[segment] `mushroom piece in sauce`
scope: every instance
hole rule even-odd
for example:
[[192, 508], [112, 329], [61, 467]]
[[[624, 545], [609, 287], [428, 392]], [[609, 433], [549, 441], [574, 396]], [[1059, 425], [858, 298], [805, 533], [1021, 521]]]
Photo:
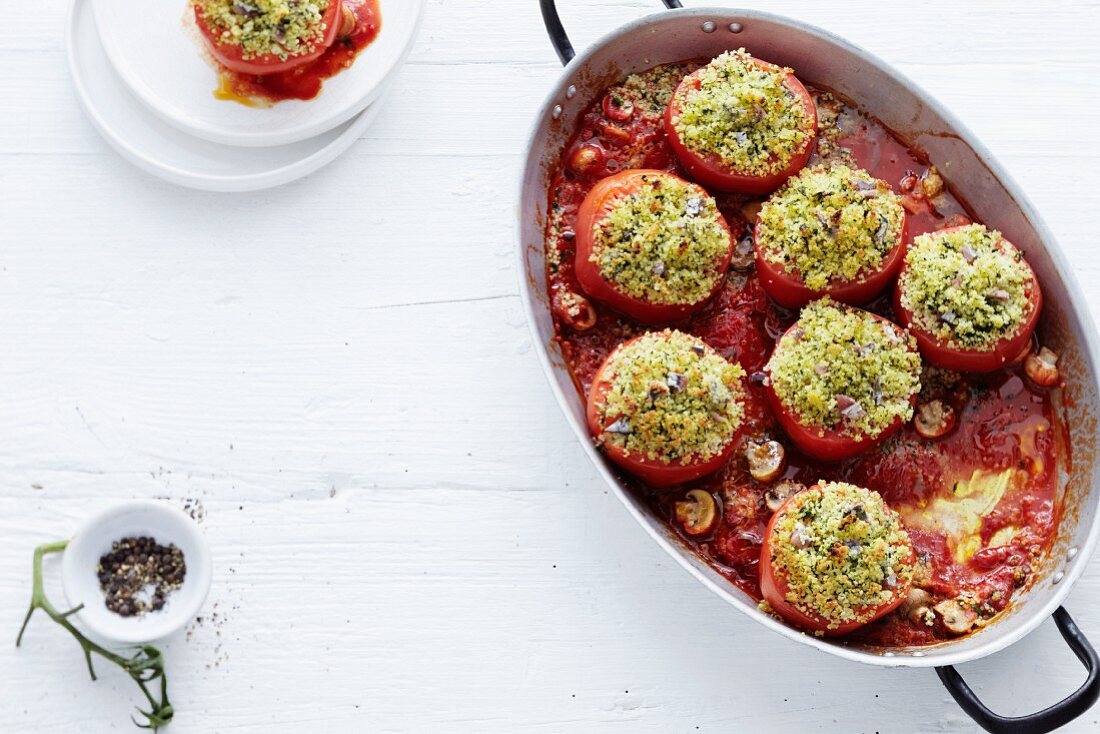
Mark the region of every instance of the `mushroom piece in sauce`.
[[694, 536], [706, 534], [712, 530], [716, 524], [718, 517], [717, 505], [715, 499], [709, 492], [699, 489], [694, 489], [687, 492], [684, 499], [676, 502], [674, 506], [674, 515], [676, 520], [682, 527], [687, 534]]
[[781, 506], [791, 497], [800, 492], [806, 489], [805, 485], [794, 481], [786, 480], [777, 483], [768, 489], [764, 494], [764, 498], [765, 504], [768, 510], [773, 513], [778, 511]]
[[942, 437], [952, 430], [956, 422], [956, 413], [951, 406], [938, 399], [919, 404], [917, 408], [913, 423], [915, 430], [922, 438], [935, 439]]
[[769, 482], [777, 478], [785, 467], [786, 461], [785, 450], [782, 444], [774, 440], [749, 440], [745, 446], [744, 452], [750, 474], [758, 482]]
[[938, 603], [932, 608], [940, 617], [946, 629], [955, 634], [960, 635], [965, 634], [972, 629], [977, 618], [977, 614], [973, 609], [956, 599], [948, 599]]

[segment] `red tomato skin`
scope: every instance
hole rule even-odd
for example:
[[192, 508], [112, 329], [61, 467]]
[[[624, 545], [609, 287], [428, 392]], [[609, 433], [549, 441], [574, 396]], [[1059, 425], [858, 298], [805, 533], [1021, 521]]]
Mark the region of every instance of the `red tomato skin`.
[[209, 27], [200, 8], [194, 7], [195, 20], [204, 43], [216, 60], [228, 69], [235, 72], [259, 76], [287, 71], [311, 62], [320, 57], [334, 43], [341, 25], [342, 0], [331, 0], [322, 17], [322, 21], [327, 25], [322, 43], [313, 51], [302, 55], [288, 56], [285, 60], [271, 54], [246, 60], [242, 56], [242, 51], [239, 46], [219, 43], [219, 34]]
[[798, 310], [812, 301], [827, 295], [837, 301], [855, 306], [867, 303], [886, 290], [898, 273], [904, 261], [907, 248], [909, 220], [907, 214], [903, 212], [902, 225], [897, 243], [886, 255], [878, 268], [855, 280], [832, 285], [821, 291], [814, 291], [807, 287], [800, 278], [788, 272], [785, 267], [767, 260], [759, 243], [760, 221], [758, 217], [754, 230], [754, 239], [756, 243], [756, 266], [762, 285], [770, 297], [782, 306]]
[[[1019, 332], [1013, 337], [999, 340], [990, 350], [960, 349], [950, 347], [935, 335], [923, 329], [915, 323], [912, 313], [902, 306], [901, 274], [904, 274], [906, 266], [903, 262], [893, 297], [893, 304], [898, 320], [914, 335], [923, 358], [937, 367], [962, 372], [985, 373], [995, 371], [1012, 362], [1028, 349], [1042, 309], [1043, 297], [1037, 278], [1026, 260], [1022, 260], [1031, 274], [1031, 297], [1032, 309]], [[952, 227], [939, 231], [946, 234], [960, 227]]]
[[[774, 513], [767, 526], [761, 550], [760, 565], [760, 587], [762, 596], [777, 614], [796, 627], [822, 633], [825, 636], [838, 636], [846, 634], [883, 617], [896, 609], [904, 600], [908, 591], [909, 585], [898, 589], [894, 600], [876, 608], [872, 615], [864, 621], [846, 622], [830, 629], [828, 620], [816, 614], [803, 612], [785, 598], [789, 588], [785, 579], [777, 572], [772, 563], [772, 546], [776, 524], [781, 515], [797, 506], [799, 497], [806, 493], [802, 492], [791, 497]], [[913, 563], [914, 555], [911, 549], [909, 563]], [[814, 485], [811, 490], [818, 486]]]
[[[709, 294], [700, 301], [690, 304], [655, 304], [630, 296], [618, 290], [613, 283], [605, 278], [596, 264], [589, 259], [595, 245], [593, 230], [602, 217], [605, 205], [613, 194], [628, 193], [641, 185], [641, 176], [671, 177], [670, 173], [651, 169], [631, 169], [603, 179], [592, 188], [579, 207], [575, 228], [576, 238], [575, 274], [585, 294], [636, 320], [650, 324], [662, 324], [684, 319], [700, 309], [721, 289], [725, 279], [719, 278]], [[723, 275], [728, 268], [734, 245], [731, 233], [725, 219], [719, 214], [719, 222], [726, 232], [729, 245], [721, 266]]]
[[[827, 461], [840, 461], [870, 450], [878, 446], [899, 431], [907, 423], [899, 416], [875, 438], [865, 437], [859, 441], [839, 431], [803, 425], [793, 413], [785, 407], [772, 386], [770, 377], [764, 390], [771, 411], [785, 432], [801, 451], [815, 458]], [[915, 405], [917, 397], [913, 395], [910, 399], [910, 404]], [[874, 317], [893, 326], [891, 322], [878, 316]], [[789, 331], [797, 326], [797, 322], [790, 327]]]
[[[840, 461], [868, 451], [878, 446], [899, 431], [906, 423], [900, 416], [875, 438], [865, 438], [859, 441], [838, 431], [804, 426], [782, 403], [772, 387], [767, 385], [765, 392], [770, 408], [786, 434], [798, 447], [805, 454], [824, 461]], [[915, 404], [915, 396], [910, 400]]]
[[[616, 446], [605, 444], [601, 447], [606, 456], [617, 465], [652, 486], [661, 488], [679, 485], [710, 474], [722, 467], [731, 457], [735, 448], [735, 436], [731, 436], [729, 441], [720, 453], [703, 461], [687, 462], [680, 460], [668, 463], [651, 460], [637, 452], [630, 452]], [[600, 411], [610, 387], [611, 375], [611, 363], [621, 345], [602, 363], [593, 380], [586, 404], [586, 420], [590, 434], [595, 440], [604, 433], [600, 420]], [[638, 337], [623, 344], [633, 343]]]
[[[792, 74], [788, 74], [784, 83], [798, 98], [812, 119], [813, 132], [802, 149], [793, 155], [787, 167], [776, 173], [763, 176], [739, 173], [728, 168], [713, 153], [701, 155], [691, 150], [684, 144], [674, 126], [673, 119], [679, 116], [680, 108], [677, 101], [680, 88], [686, 85], [697, 86], [701, 69], [685, 77], [674, 94], [665, 116], [665, 127], [668, 140], [681, 163], [694, 179], [708, 187], [726, 192], [753, 194], [757, 195], [770, 193], [805, 166], [815, 146], [818, 124], [816, 107], [810, 94], [798, 79]], [[762, 67], [775, 70], [778, 66], [756, 59]]]

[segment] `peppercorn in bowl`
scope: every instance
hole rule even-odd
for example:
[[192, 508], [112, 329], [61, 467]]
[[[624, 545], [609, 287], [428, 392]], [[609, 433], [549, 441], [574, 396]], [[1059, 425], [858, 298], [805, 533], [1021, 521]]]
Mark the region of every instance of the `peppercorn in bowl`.
[[141, 644], [170, 636], [191, 621], [203, 605], [211, 584], [212, 564], [208, 545], [196, 522], [182, 511], [163, 502], [136, 500], [114, 505], [89, 517], [79, 528], [64, 551], [62, 559], [62, 579], [65, 595], [81, 621], [99, 636], [122, 643]]

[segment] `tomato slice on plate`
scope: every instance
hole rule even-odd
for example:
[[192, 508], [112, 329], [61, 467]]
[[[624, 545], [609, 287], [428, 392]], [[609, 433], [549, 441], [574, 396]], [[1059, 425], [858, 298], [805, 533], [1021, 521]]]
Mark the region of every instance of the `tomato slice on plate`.
[[[912, 314], [902, 305], [903, 279], [907, 264], [903, 262], [899, 272], [898, 282], [894, 292], [893, 305], [898, 319], [915, 337], [923, 357], [936, 366], [946, 369], [965, 372], [992, 372], [1018, 360], [1028, 352], [1042, 308], [1042, 294], [1038, 280], [1027, 261], [1021, 258], [1020, 262], [1028, 269], [1031, 281], [1028, 291], [1028, 313], [1024, 322], [1015, 334], [1001, 339], [986, 349], [969, 349], [950, 345], [937, 335], [921, 327]], [[946, 234], [964, 227], [952, 227], [937, 231], [936, 235]], [[1003, 238], [1004, 243], [1015, 250], [1015, 245]]]
[[[756, 268], [764, 288], [770, 297], [782, 306], [792, 309], [799, 309], [815, 299], [828, 296], [839, 302], [854, 305], [866, 304], [887, 289], [897, 275], [904, 262], [908, 232], [908, 216], [903, 213], [902, 224], [897, 242], [887, 253], [878, 267], [862, 273], [854, 280], [832, 283], [823, 290], [817, 291], [809, 289], [798, 274], [790, 272], [781, 264], [773, 262], [765, 257], [760, 246], [756, 248]], [[753, 237], [759, 239], [759, 219]]]
[[[821, 489], [820, 485], [815, 485], [789, 498], [773, 515], [766, 529], [760, 557], [760, 587], [762, 595], [774, 612], [797, 627], [827, 636], [843, 635], [881, 618], [898, 608], [905, 600], [910, 584], [899, 580], [895, 589], [891, 590], [888, 602], [853, 610], [855, 619], [840, 622], [829, 619], [813, 610], [799, 607], [790, 598], [790, 586], [786, 575], [774, 564], [778, 545], [792, 541], [778, 537], [777, 528], [787, 514], [795, 511], [810, 497]], [[903, 563], [910, 567], [915, 561], [915, 555], [910, 542], [905, 540], [908, 552]]]
[[579, 207], [576, 224], [576, 246], [575, 270], [579, 283], [586, 294], [620, 312], [645, 323], [658, 324], [684, 319], [702, 307], [722, 288], [733, 252], [734, 243], [728, 226], [721, 214], [717, 213], [717, 222], [725, 232], [728, 246], [717, 267], [713, 286], [703, 298], [690, 303], [655, 303], [627, 293], [605, 276], [591, 256], [596, 246], [595, 233], [601, 220], [606, 217], [615, 200], [651, 185], [653, 181], [670, 180], [698, 190], [700, 197], [711, 198], [705, 190], [664, 171], [645, 169], [632, 169], [604, 178], [593, 187]]
[[[817, 123], [817, 111], [811, 95], [802, 83], [791, 73], [786, 74], [783, 84], [794, 96], [798, 104], [802, 106], [812, 123], [813, 132], [782, 170], [763, 175], [740, 172], [729, 167], [714, 153], [701, 153], [687, 147], [672, 121], [681, 115], [680, 90], [684, 88], [700, 88], [700, 77], [706, 66], [688, 75], [683, 79], [673, 96], [665, 116], [665, 128], [668, 140], [681, 163], [695, 180], [711, 188], [727, 192], [754, 194], [766, 194], [772, 192], [805, 166], [811, 155], [816, 141]], [[755, 64], [766, 70], [780, 70], [779, 66], [757, 59], [752, 59]]]
[[324, 54], [335, 41], [342, 25], [342, 0], [330, 0], [323, 13], [322, 20], [326, 27], [322, 41], [311, 52], [283, 57], [271, 54], [245, 59], [240, 44], [227, 44], [220, 41], [220, 33], [209, 25], [200, 6], [194, 5], [195, 20], [203, 41], [214, 58], [229, 70], [243, 74], [262, 76], [291, 70], [314, 61]]

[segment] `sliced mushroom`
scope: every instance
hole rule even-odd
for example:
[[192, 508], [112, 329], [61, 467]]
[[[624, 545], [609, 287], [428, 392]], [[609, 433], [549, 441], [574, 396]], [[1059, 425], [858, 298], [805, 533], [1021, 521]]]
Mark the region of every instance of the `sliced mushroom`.
[[632, 431], [632, 427], [628, 419], [621, 417], [616, 420], [604, 428], [604, 431], [608, 433], [613, 433], [621, 435], [630, 435]]
[[1058, 384], [1060, 377], [1057, 365], [1058, 359], [1058, 354], [1043, 345], [1037, 353], [1033, 352], [1029, 354], [1025, 360], [1024, 367], [1027, 377], [1037, 385], [1045, 387], [1052, 387]]
[[750, 384], [756, 387], [765, 387], [770, 385], [770, 378], [766, 372], [762, 371], [755, 371], [749, 375], [748, 379]]
[[791, 497], [806, 489], [805, 485], [794, 481], [784, 480], [770, 487], [764, 494], [765, 505], [770, 512], [774, 513]]
[[933, 598], [930, 593], [921, 588], [911, 587], [906, 597], [898, 608], [898, 614], [914, 623], [931, 625], [935, 619], [930, 607]]
[[683, 528], [686, 533], [693, 536], [703, 535], [711, 531], [717, 523], [718, 516], [717, 505], [714, 498], [709, 492], [699, 489], [694, 489], [687, 492], [684, 499], [676, 502], [674, 508], [675, 519]]
[[948, 599], [938, 603], [932, 608], [941, 618], [945, 627], [951, 632], [960, 635], [965, 634], [972, 629], [977, 618], [977, 614], [969, 605], [965, 605], [957, 599]]
[[758, 482], [770, 482], [777, 478], [785, 467], [786, 459], [785, 450], [782, 444], [774, 440], [751, 440], [746, 443], [744, 451], [750, 474]]
[[232, 11], [236, 14], [248, 17], [255, 17], [259, 15], [259, 9], [247, 2], [238, 1], [232, 4]]
[[560, 319], [574, 331], [581, 332], [586, 331], [594, 327], [597, 322], [597, 314], [595, 308], [584, 296], [571, 292], [563, 292], [559, 298], [556, 311]]
[[340, 38], [345, 38], [352, 35], [357, 24], [356, 17], [354, 11], [349, 8], [347, 4], [342, 4], [342, 13], [341, 26], [339, 32]]
[[835, 397], [837, 407], [842, 417], [851, 421], [858, 421], [866, 415], [866, 411], [860, 403], [849, 396], [842, 394], [837, 394]]
[[956, 422], [956, 414], [954, 409], [949, 405], [938, 399], [922, 403], [918, 405], [914, 421], [914, 427], [918, 435], [926, 439], [936, 439], [942, 437], [952, 430]]
[[800, 549], [809, 547], [813, 544], [813, 539], [809, 532], [809, 529], [801, 522], [796, 522], [795, 526], [791, 533], [790, 541], [792, 546]]

